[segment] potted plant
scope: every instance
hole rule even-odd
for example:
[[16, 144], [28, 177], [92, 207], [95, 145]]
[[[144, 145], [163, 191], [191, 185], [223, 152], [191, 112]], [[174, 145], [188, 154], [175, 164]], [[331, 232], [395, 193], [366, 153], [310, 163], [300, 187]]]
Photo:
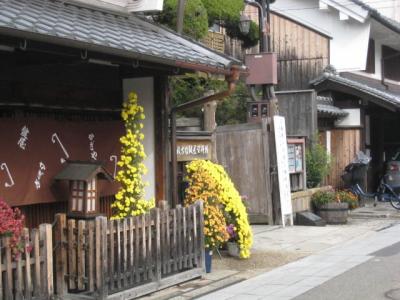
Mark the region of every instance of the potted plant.
[[356, 208], [360, 205], [359, 204], [358, 196], [353, 193], [353, 192], [346, 190], [340, 190], [336, 192], [336, 197], [338, 202], [348, 203], [349, 209], [351, 209], [351, 210]]
[[227, 231], [227, 226], [232, 224], [237, 235], [235, 239], [240, 250], [240, 258], [246, 258], [250, 257], [250, 250], [252, 245], [253, 239], [252, 231], [249, 223], [247, 211], [242, 199], [228, 175], [222, 166], [206, 160], [196, 160], [191, 162], [186, 166], [188, 187], [185, 192], [185, 205], [189, 205], [199, 200], [203, 201], [204, 205], [204, 218], [205, 220], [204, 231], [206, 247], [211, 250], [226, 243], [230, 237]]
[[227, 243], [227, 249], [230, 256], [237, 257], [239, 258], [240, 256], [240, 248], [237, 241], [238, 235], [236, 231], [237, 230], [234, 224], [230, 223], [226, 228], [229, 235], [229, 239]]
[[314, 194], [311, 199], [317, 215], [318, 215], [323, 219], [329, 224], [343, 224], [347, 223], [349, 204], [345, 202], [341, 202], [340, 198], [337, 197], [335, 192], [331, 190], [326, 191], [319, 191]]
[[205, 247], [205, 257], [206, 273], [210, 273], [212, 268], [212, 261], [213, 249], [219, 248], [222, 244], [228, 240], [229, 236], [226, 228], [224, 216], [217, 202], [211, 197], [204, 206], [204, 225]]

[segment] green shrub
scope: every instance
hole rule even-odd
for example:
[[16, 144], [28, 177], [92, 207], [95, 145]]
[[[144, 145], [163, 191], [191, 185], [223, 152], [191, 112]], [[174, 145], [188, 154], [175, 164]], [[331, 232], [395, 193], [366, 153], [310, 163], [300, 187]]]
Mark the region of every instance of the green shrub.
[[330, 191], [319, 191], [313, 194], [311, 198], [312, 203], [315, 208], [317, 208], [328, 203], [335, 202], [336, 202], [336, 196], [334, 191], [328, 190]]
[[331, 159], [325, 148], [321, 144], [314, 142], [310, 148], [306, 150], [306, 159], [307, 181], [307, 187], [312, 188], [317, 187], [328, 174], [330, 170], [331, 164]]
[[[183, 32], [197, 40], [205, 37], [208, 31], [208, 16], [206, 8], [201, 0], [191, 0], [186, 2], [184, 16]], [[177, 0], [165, 0], [164, 3], [164, 9], [157, 18], [157, 21], [168, 26], [175, 31], [177, 20]]]

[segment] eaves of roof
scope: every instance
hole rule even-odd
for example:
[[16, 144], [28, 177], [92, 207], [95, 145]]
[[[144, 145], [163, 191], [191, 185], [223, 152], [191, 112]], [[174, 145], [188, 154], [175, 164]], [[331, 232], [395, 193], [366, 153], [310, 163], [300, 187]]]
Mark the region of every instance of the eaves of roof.
[[385, 16], [380, 13], [377, 9], [373, 8], [367, 4], [360, 0], [352, 0], [353, 2], [367, 10], [372, 18], [393, 31], [400, 34], [400, 23]]
[[321, 84], [325, 82], [332, 82], [337, 84], [357, 91], [361, 93], [369, 96], [375, 99], [375, 103], [382, 106], [386, 107], [390, 107], [393, 109], [400, 109], [400, 95], [398, 95], [386, 92], [380, 90], [354, 80], [352, 80], [343, 77], [338, 74], [324, 72], [321, 76], [315, 79], [310, 82], [311, 85], [317, 88]]
[[361, 10], [359, 6], [352, 5], [354, 6], [348, 5], [348, 2], [344, 1], [332, 0], [323, 0], [321, 1], [332, 7], [333, 7], [340, 12], [343, 13], [348, 16], [359, 22], [364, 23], [366, 18], [368, 17], [368, 14], [362, 6]]
[[228, 74], [233, 66], [242, 67], [242, 63], [238, 60], [212, 50], [201, 44], [138, 16], [82, 6], [59, 0], [0, 0], [0, 34], [43, 42], [88, 50], [125, 57], [134, 60], [141, 60], [188, 69], [208, 71], [212, 73]]
[[318, 96], [316, 97], [317, 103], [317, 111], [319, 116], [323, 117], [336, 118], [340, 118], [345, 116], [349, 113], [333, 105], [333, 99], [330, 97]]
[[317, 104], [317, 111], [319, 116], [326, 116], [334, 118], [338, 118], [346, 116], [348, 113], [339, 108], [334, 106], [321, 104]]

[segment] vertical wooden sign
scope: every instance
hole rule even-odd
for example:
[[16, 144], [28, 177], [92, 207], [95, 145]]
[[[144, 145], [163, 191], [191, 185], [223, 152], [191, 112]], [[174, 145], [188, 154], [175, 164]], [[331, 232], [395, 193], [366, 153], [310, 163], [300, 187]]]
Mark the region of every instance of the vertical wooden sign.
[[276, 147], [278, 174], [281, 209], [282, 223], [284, 227], [286, 224], [286, 220], [290, 219], [289, 220], [290, 225], [293, 225], [293, 214], [291, 198], [289, 169], [288, 154], [287, 140], [285, 122], [285, 118], [281, 116], [274, 116], [273, 118], [274, 124]]

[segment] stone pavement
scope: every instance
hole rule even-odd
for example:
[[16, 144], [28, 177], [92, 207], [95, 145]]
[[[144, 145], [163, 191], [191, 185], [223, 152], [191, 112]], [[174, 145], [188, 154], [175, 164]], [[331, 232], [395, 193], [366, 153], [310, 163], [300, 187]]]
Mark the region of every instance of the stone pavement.
[[350, 240], [375, 233], [375, 231], [399, 222], [400, 220], [384, 219], [379, 218], [375, 219], [354, 219], [350, 218], [347, 224], [343, 225], [328, 225], [324, 227], [302, 226], [294, 226], [282, 228], [281, 226], [252, 226], [254, 237], [253, 251], [273, 250], [282, 251], [292, 251], [307, 255], [315, 253], [336, 245], [338, 245]]
[[369, 219], [373, 218], [378, 219], [376, 218], [396, 219], [400, 219], [400, 210], [397, 210], [392, 207], [390, 203], [386, 202], [378, 202], [376, 207], [374, 207], [373, 202], [374, 201], [366, 201], [364, 205], [364, 206], [361, 207], [354, 210], [350, 212], [350, 216], [353, 218], [364, 218]]
[[[256, 225], [252, 227], [254, 235], [254, 244], [251, 252], [258, 254], [252, 256], [251, 260], [238, 260], [232, 259], [235, 264], [221, 264], [227, 260], [220, 261], [217, 256], [213, 258], [214, 262], [213, 272], [204, 276], [204, 278], [190, 281], [140, 298], [144, 300], [192, 299], [206, 294], [235, 284], [241, 282], [245, 283], [247, 279], [258, 275], [263, 276], [272, 269], [277, 271], [284, 270], [285, 266], [273, 269], [295, 259], [306, 256], [319, 253], [335, 246], [340, 246], [352, 240], [373, 236], [377, 230], [381, 230], [392, 225], [400, 222], [400, 220], [378, 219], [350, 219], [347, 225], [329, 225], [325, 227], [296, 226], [283, 228], [279, 226]], [[269, 262], [277, 257], [276, 253], [282, 254], [287, 253], [289, 258], [284, 260]], [[255, 257], [264, 255], [264, 261], [260, 261]], [[320, 262], [314, 269], [318, 267], [322, 268], [324, 264]], [[214, 268], [219, 265], [223, 265], [223, 268]], [[296, 262], [301, 264], [303, 260]], [[267, 265], [263, 264], [266, 259]], [[282, 258], [286, 258], [283, 254]]]
[[244, 300], [249, 299], [261, 299], [265, 300], [272, 299], [277, 300], [292, 299], [351, 269], [352, 268], [365, 262], [371, 258], [371, 254], [379, 250], [394, 244], [400, 242], [400, 225], [397, 223], [388, 223], [387, 225], [373, 232], [368, 233], [342, 243], [318, 253], [244, 281], [199, 298], [200, 300], [215, 299], [222, 300], [227, 299], [231, 300], [238, 299]]

